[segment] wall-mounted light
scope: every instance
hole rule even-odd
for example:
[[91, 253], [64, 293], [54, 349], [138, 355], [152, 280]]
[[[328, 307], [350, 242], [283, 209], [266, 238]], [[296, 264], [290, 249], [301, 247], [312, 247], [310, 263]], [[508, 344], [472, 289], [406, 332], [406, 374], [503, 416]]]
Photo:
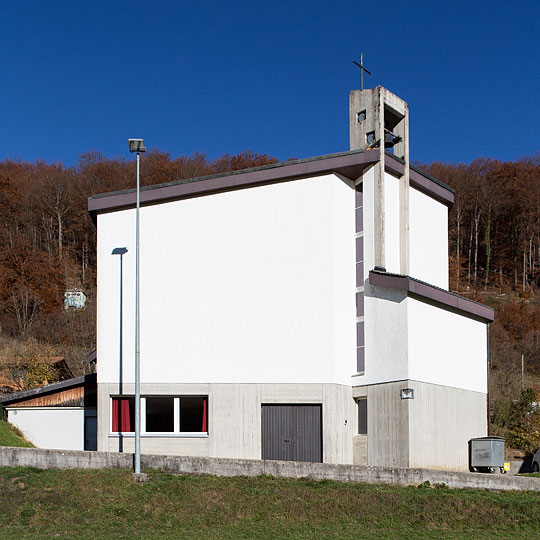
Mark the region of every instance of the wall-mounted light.
[[400, 395], [401, 399], [414, 399], [414, 389], [410, 388], [404, 388], [400, 390]]

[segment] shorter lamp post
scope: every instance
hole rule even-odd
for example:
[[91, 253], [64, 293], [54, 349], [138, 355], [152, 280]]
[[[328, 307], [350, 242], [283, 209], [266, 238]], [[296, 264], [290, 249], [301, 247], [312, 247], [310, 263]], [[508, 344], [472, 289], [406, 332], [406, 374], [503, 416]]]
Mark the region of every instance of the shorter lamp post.
[[125, 247], [120, 247], [113, 249], [111, 255], [120, 255], [120, 292], [119, 296], [120, 310], [119, 335], [119, 359], [120, 371], [119, 375], [120, 389], [120, 394], [124, 393], [123, 392], [122, 386], [123, 378], [123, 255], [129, 250]]
[[140, 290], [139, 275], [140, 231], [139, 219], [140, 209], [140, 153], [144, 153], [146, 150], [143, 139], [128, 139], [130, 153], [136, 153], [137, 173], [136, 198], [136, 285], [135, 328], [135, 448], [134, 471], [137, 476], [141, 473], [140, 464], [141, 459], [140, 440], [140, 341]]
[[[121, 396], [123, 393], [123, 255], [128, 251], [126, 247], [120, 247], [113, 249], [111, 255], [120, 255], [120, 282], [119, 305], [120, 303], [119, 312], [119, 387], [119, 392]], [[123, 452], [123, 441], [121, 436], [119, 442], [119, 451]]]

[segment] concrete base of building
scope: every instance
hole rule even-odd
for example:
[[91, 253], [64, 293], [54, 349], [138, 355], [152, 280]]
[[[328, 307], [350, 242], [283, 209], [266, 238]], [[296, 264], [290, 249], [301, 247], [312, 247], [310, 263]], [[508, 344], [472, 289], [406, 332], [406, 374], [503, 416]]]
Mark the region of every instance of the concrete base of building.
[[[282, 404], [292, 405], [317, 404], [322, 408], [322, 463], [391, 467], [416, 467], [447, 470], [468, 471], [468, 440], [487, 435], [486, 394], [411, 380], [404, 380], [388, 383], [354, 387], [331, 384], [143, 384], [140, 391], [142, 396], [181, 396], [208, 396], [208, 432], [199, 434], [141, 434], [141, 452], [149, 454], [185, 455], [205, 457], [251, 459], [263, 459], [263, 455], [261, 410], [263, 405]], [[99, 383], [98, 388], [98, 451], [134, 452], [134, 435], [111, 433], [111, 396], [134, 395], [133, 385]], [[358, 436], [358, 410], [356, 399], [367, 396], [367, 434]], [[413, 389], [415, 399], [403, 399], [401, 389]]]
[[[368, 396], [368, 430], [367, 441], [361, 447], [355, 443], [354, 463], [361, 464], [366, 463], [371, 466], [427, 468], [462, 471], [468, 471], [468, 441], [475, 437], [487, 436], [487, 396], [483, 393], [426, 383], [413, 380], [404, 380], [388, 383], [353, 387], [353, 394], [355, 398]], [[408, 392], [406, 397], [401, 395], [403, 389], [411, 389], [413, 393]]]
[[[261, 407], [265, 404], [320, 404], [322, 408], [322, 462], [327, 463], [353, 463], [353, 438], [357, 429], [356, 403], [353, 399], [350, 386], [334, 384], [141, 384], [141, 396], [187, 396], [191, 395], [208, 396], [208, 434], [200, 436], [173, 434], [165, 436], [143, 434], [141, 438], [141, 452], [149, 454], [186, 455], [206, 457], [257, 459], [262, 459], [261, 424]], [[129, 396], [134, 394], [133, 385], [124, 384], [121, 390], [118, 384], [100, 383], [98, 387], [98, 451], [113, 451], [134, 452], [134, 437], [130, 435], [111, 434], [111, 396]]]

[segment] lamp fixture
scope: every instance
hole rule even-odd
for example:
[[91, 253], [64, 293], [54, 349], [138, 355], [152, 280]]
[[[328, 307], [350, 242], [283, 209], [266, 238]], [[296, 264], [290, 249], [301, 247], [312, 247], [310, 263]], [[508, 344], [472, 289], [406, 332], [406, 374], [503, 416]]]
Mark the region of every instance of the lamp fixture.
[[414, 399], [414, 389], [410, 388], [404, 388], [400, 390], [400, 395], [401, 399]]
[[129, 151], [132, 153], [142, 153], [146, 152], [146, 150], [143, 139], [136, 139], [132, 138], [134, 139], [128, 139], [129, 147]]

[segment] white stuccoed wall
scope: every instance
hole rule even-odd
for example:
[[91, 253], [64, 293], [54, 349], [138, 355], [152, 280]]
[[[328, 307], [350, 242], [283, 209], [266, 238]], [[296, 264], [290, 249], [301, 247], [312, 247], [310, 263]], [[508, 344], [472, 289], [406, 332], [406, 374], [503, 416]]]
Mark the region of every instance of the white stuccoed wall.
[[364, 385], [406, 379], [408, 374], [407, 367], [407, 315], [406, 292], [382, 288], [375, 288], [368, 284], [365, 291], [365, 375], [353, 377], [353, 385]]
[[483, 393], [487, 393], [487, 343], [486, 324], [443, 309], [438, 309], [412, 298], [407, 298], [409, 337], [408, 345], [409, 367], [409, 378], [420, 381]]
[[410, 256], [410, 276], [447, 290], [449, 285], [448, 248], [448, 208], [443, 204], [411, 187], [409, 191], [409, 234]]
[[[409, 187], [409, 227], [410, 275], [416, 278], [441, 288], [448, 289], [448, 210], [446, 206], [414, 188]], [[385, 172], [384, 192], [385, 226], [384, 239], [385, 267], [387, 272], [400, 274], [400, 226], [399, 179]], [[366, 280], [374, 266], [374, 203], [375, 199], [374, 168], [370, 168], [363, 176], [364, 204], [364, 270]]]
[[[372, 287], [367, 283], [365, 293], [365, 343], [366, 365], [365, 375], [352, 377], [353, 385], [368, 385], [410, 379], [451, 386], [460, 389], [486, 392], [486, 324], [408, 297], [404, 292]], [[448, 211], [445, 205], [411, 187], [409, 191], [410, 217], [410, 276], [448, 290], [448, 240], [447, 227]], [[400, 273], [399, 262], [399, 180], [385, 172], [385, 269], [391, 273]], [[363, 176], [364, 204], [364, 274], [366, 281], [374, 265], [374, 169], [370, 168]]]
[[374, 184], [374, 177], [375, 167], [372, 167], [364, 173], [362, 182], [363, 184], [363, 233], [364, 239], [363, 243], [364, 247], [364, 280], [369, 279], [369, 271], [374, 268], [374, 193], [375, 189]]
[[19, 428], [27, 439], [40, 448], [75, 450], [84, 450], [84, 408], [62, 408], [48, 407], [39, 408], [33, 407], [31, 408], [8, 408], [8, 421]]
[[[331, 382], [349, 384], [356, 365], [354, 191], [352, 183], [332, 175], [318, 177], [143, 207], [141, 213], [141, 382], [228, 383], [266, 382]], [[110, 255], [113, 248], [124, 246], [130, 250], [124, 257], [124, 299], [123, 382], [133, 382], [134, 318], [135, 210], [130, 210], [98, 215], [98, 382], [117, 382], [119, 378], [119, 257]]]
[[385, 181], [384, 185], [385, 197], [385, 267], [387, 272], [392, 273], [400, 274], [400, 212], [399, 189], [400, 180], [385, 172]]
[[406, 292], [377, 287], [367, 286], [366, 291], [365, 307], [366, 349], [366, 366], [365, 375], [353, 377], [353, 385], [368, 385], [409, 379], [471, 391], [487, 393], [487, 345], [486, 324], [460, 314], [406, 296]]

